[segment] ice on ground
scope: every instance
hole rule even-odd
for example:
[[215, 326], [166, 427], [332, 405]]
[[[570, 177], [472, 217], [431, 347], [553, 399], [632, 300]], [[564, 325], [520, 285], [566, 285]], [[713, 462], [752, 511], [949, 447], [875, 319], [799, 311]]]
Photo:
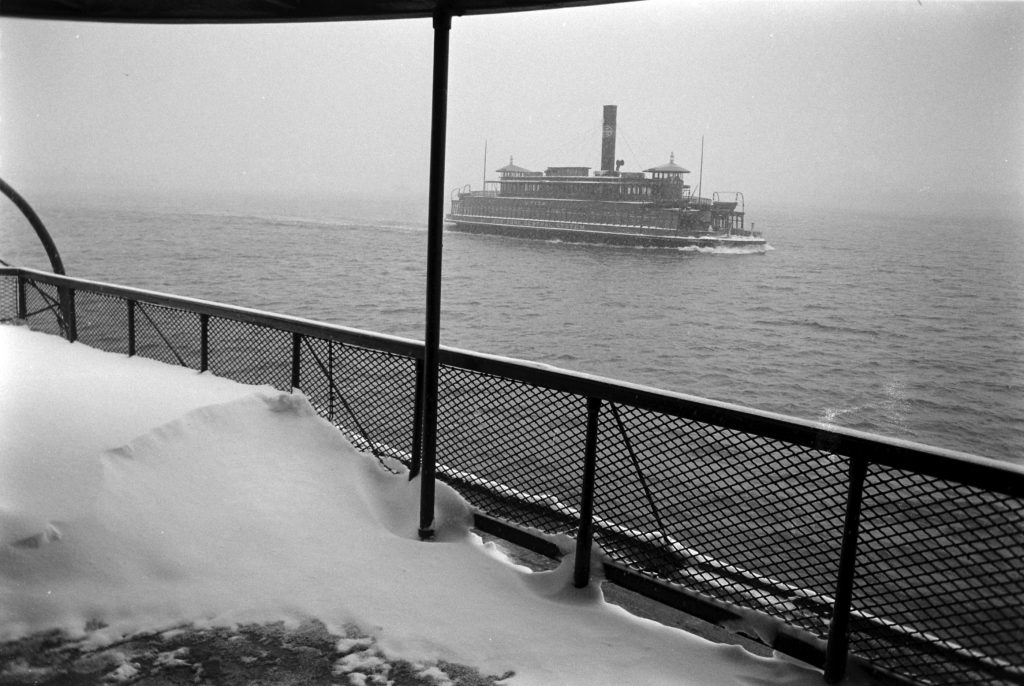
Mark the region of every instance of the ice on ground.
[[[437, 540], [425, 544], [417, 538], [418, 482], [383, 470], [374, 458], [359, 453], [328, 423], [317, 415], [303, 396], [246, 386], [181, 368], [96, 351], [20, 327], [0, 327], [0, 641], [55, 628], [99, 642], [133, 632], [164, 630], [190, 623], [214, 625], [317, 618], [334, 627], [355, 625], [374, 638], [376, 649], [388, 656], [430, 666], [442, 661], [467, 664], [494, 675], [514, 671], [510, 684], [820, 684], [820, 673], [787, 660], [759, 658], [632, 615], [603, 601], [598, 584], [579, 591], [571, 586], [571, 558], [551, 572], [531, 573], [483, 546], [470, 530], [471, 509], [455, 491], [438, 483]], [[372, 671], [356, 651], [337, 665], [350, 675]]]

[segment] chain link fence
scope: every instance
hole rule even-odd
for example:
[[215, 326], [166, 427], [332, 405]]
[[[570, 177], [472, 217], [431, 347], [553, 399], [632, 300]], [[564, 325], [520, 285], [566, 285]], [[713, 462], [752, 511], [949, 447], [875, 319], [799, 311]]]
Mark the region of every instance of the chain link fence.
[[[437, 477], [455, 486], [481, 513], [542, 542], [564, 545], [564, 533], [582, 540], [585, 523], [608, 568], [619, 570], [652, 596], [670, 592], [722, 609], [728, 625], [821, 666], [830, 682], [841, 676], [848, 653], [889, 680], [936, 684], [1024, 684], [1024, 470], [758, 412], [479, 355], [443, 351], [439, 382]], [[420, 444], [417, 393], [422, 344], [221, 305], [47, 275], [29, 270], [0, 269], [0, 318], [26, 320], [33, 329], [68, 337], [103, 350], [146, 357], [280, 390], [301, 389], [314, 407], [362, 450], [415, 465]], [[73, 290], [72, 306], [62, 306], [60, 289]], [[782, 635], [802, 645], [801, 651], [785, 650]]]

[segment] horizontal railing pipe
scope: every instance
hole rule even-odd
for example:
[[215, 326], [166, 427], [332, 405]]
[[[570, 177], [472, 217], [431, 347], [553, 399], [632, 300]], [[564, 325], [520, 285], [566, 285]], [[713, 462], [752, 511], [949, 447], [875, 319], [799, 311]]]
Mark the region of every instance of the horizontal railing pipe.
[[384, 334], [380, 334], [284, 315], [193, 298], [81, 279], [60, 276], [25, 268], [0, 268], [0, 275], [23, 273], [34, 281], [59, 286], [81, 287], [91, 292], [169, 307], [188, 310], [197, 313], [276, 328], [293, 333], [320, 338], [326, 338], [351, 345], [370, 348], [414, 358], [422, 358], [423, 351], [421, 342]]

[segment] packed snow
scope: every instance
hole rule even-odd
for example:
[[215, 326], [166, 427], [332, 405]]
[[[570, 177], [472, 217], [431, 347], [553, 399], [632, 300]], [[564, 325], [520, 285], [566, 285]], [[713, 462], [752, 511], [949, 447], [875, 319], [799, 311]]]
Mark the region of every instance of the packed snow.
[[[438, 661], [466, 664], [489, 674], [515, 673], [502, 684], [822, 684], [818, 671], [782, 657], [764, 658], [637, 617], [603, 600], [599, 581], [584, 589], [573, 588], [571, 555], [553, 572], [531, 572], [471, 532], [471, 508], [453, 489], [437, 484], [436, 540], [424, 543], [417, 538], [418, 482], [382, 469], [376, 459], [356, 451], [329, 423], [318, 417], [303, 395], [241, 384], [154, 361], [106, 353], [17, 326], [0, 326], [0, 643], [55, 628], [100, 645], [137, 632], [169, 629], [189, 624], [224, 626], [253, 622], [320, 620], [329, 627], [358, 626], [387, 657], [414, 661], [443, 681]], [[378, 654], [359, 650], [338, 661], [339, 683], [360, 683]]]

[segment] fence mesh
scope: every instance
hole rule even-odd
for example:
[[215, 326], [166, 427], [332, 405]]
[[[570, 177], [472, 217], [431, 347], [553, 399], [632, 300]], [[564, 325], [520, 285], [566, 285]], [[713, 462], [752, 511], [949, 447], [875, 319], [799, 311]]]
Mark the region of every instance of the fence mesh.
[[311, 337], [303, 337], [300, 351], [300, 387], [317, 411], [338, 427], [357, 447], [409, 463], [412, 454], [414, 405], [415, 401], [415, 361], [406, 357]]
[[602, 412], [597, 494], [597, 540], [615, 559], [664, 580], [683, 584], [720, 600], [763, 611], [822, 637], [827, 636], [828, 597], [834, 594], [846, 499], [846, 461], [835, 456], [762, 437], [635, 408], [610, 406]]
[[442, 366], [439, 382], [437, 452], [439, 477], [456, 485], [471, 502], [495, 515], [550, 533], [567, 533], [578, 524], [586, 417], [586, 399], [572, 394], [549, 390], [510, 379]]
[[[820, 638], [827, 636], [841, 547], [849, 476], [848, 457], [625, 404], [604, 403], [599, 414], [593, 536], [609, 557], [643, 575], [776, 618]], [[850, 635], [851, 652], [897, 673], [931, 684], [1024, 684], [1024, 500], [872, 463], [865, 482]], [[552, 534], [574, 533], [579, 524], [587, 419], [586, 395], [554, 390], [525, 381], [453, 366], [441, 366], [439, 382], [437, 474], [489, 515]], [[312, 336], [299, 336], [299, 386], [319, 413], [340, 428], [357, 447], [408, 461], [414, 444], [415, 358]], [[213, 373], [245, 383], [291, 389], [294, 334], [272, 326], [210, 315], [207, 319], [208, 363]], [[183, 306], [137, 302], [133, 313], [137, 354], [198, 369], [202, 361], [204, 316]], [[79, 286], [74, 298], [78, 337], [84, 343], [112, 352], [128, 352], [129, 308], [126, 299]], [[25, 304], [31, 328], [63, 335], [57, 287], [26, 276]], [[0, 319], [17, 316], [17, 276], [0, 277]]]
[[213, 374], [247, 384], [270, 385], [279, 390], [286, 391], [291, 388], [292, 335], [286, 331], [252, 323], [211, 316], [209, 323], [209, 369]]
[[333, 349], [334, 345], [331, 341], [319, 338], [305, 337], [302, 342], [300, 351], [301, 359], [299, 387], [319, 415], [325, 418], [333, 424], [338, 425], [336, 417], [338, 404], [333, 384]]
[[175, 365], [196, 369], [200, 367], [201, 344], [200, 329], [200, 315], [187, 310], [155, 304], [138, 302], [135, 307], [136, 355]]
[[59, 293], [57, 287], [47, 283], [40, 282], [30, 279], [26, 279], [25, 286], [25, 299], [26, 317], [33, 329], [47, 333], [58, 335], [64, 335], [62, 319], [59, 310]]
[[345, 412], [364, 440], [372, 445], [375, 453], [389, 455], [408, 462], [412, 453], [416, 371], [414, 359], [354, 346], [334, 343], [335, 386]]
[[12, 321], [18, 317], [18, 277], [4, 275], [0, 277], [0, 322]]
[[940, 684], [1024, 683], [1024, 505], [1020, 500], [966, 486], [872, 464], [865, 486], [851, 642], [852, 650], [878, 664]]
[[76, 294], [75, 300], [77, 336], [80, 342], [104, 351], [125, 354], [129, 353], [128, 318], [128, 308], [124, 299], [106, 294], [79, 290]]

